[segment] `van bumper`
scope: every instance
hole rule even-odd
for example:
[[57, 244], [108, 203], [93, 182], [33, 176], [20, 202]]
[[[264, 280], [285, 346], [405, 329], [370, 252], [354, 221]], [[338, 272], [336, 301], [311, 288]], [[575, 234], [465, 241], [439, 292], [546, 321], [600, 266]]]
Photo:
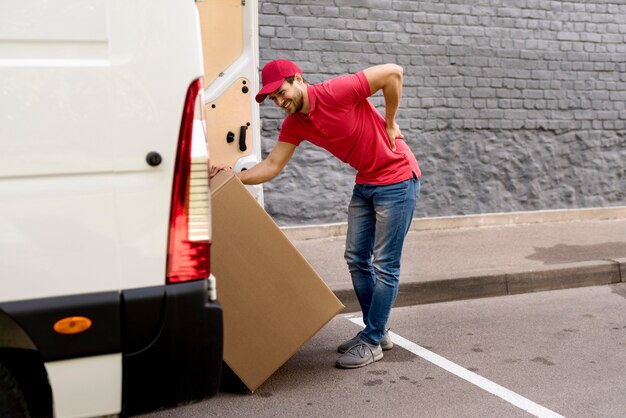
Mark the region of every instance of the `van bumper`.
[[[122, 402], [124, 414], [134, 414], [209, 397], [217, 392], [220, 384], [223, 352], [223, 315], [220, 303], [209, 301], [208, 279], [190, 282], [117, 291], [0, 303], [0, 309], [14, 321], [26, 334], [44, 362], [73, 359], [117, 353], [122, 353], [123, 361]], [[59, 319], [73, 316], [83, 316], [92, 319], [92, 326], [84, 332], [72, 335], [63, 335], [54, 331], [53, 326]]]
[[215, 395], [219, 389], [223, 354], [223, 313], [219, 303], [209, 301], [208, 280], [202, 280], [150, 288], [129, 290], [122, 292], [124, 325], [122, 335], [124, 374], [124, 414], [133, 414], [190, 401], [206, 398]]

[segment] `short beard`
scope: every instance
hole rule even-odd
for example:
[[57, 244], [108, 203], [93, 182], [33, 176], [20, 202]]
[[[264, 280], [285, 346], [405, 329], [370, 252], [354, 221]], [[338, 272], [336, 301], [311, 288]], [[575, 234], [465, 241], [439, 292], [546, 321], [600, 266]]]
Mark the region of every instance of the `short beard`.
[[[291, 102], [294, 106], [294, 110], [291, 114], [295, 114], [300, 112], [302, 110], [303, 106], [303, 95], [300, 91], [300, 94], [291, 98], [290, 100]], [[288, 111], [287, 114], [290, 114]]]

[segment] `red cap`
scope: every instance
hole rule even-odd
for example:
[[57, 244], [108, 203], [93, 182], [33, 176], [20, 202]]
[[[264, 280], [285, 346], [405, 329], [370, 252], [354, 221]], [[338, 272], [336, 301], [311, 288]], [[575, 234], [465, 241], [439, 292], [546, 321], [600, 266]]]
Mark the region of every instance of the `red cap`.
[[255, 98], [258, 103], [263, 102], [267, 96], [279, 88], [286, 78], [293, 76], [297, 73], [302, 74], [300, 68], [292, 62], [288, 60], [274, 60], [265, 65], [262, 71], [262, 80], [263, 88], [258, 93]]

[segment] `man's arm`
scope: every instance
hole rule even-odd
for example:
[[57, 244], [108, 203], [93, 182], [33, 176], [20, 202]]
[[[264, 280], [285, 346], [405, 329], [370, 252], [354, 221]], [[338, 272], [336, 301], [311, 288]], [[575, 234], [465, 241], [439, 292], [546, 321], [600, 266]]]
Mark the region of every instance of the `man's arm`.
[[273, 178], [279, 174], [294, 154], [296, 147], [295, 145], [289, 143], [278, 141], [266, 159], [247, 170], [237, 173], [237, 177], [245, 184], [251, 185], [263, 183]]
[[402, 91], [403, 68], [395, 64], [383, 64], [364, 69], [364, 74], [368, 81], [370, 87], [371, 95], [382, 89], [385, 102], [385, 116], [386, 128], [390, 144], [392, 150], [395, 150], [395, 138], [404, 138], [395, 120], [396, 113], [401, 99]]

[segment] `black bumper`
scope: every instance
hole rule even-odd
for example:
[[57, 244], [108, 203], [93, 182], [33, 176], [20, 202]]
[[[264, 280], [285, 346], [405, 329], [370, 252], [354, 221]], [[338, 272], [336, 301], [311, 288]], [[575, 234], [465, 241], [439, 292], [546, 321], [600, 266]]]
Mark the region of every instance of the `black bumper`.
[[[0, 308], [11, 317], [29, 335], [45, 362], [115, 353], [123, 353], [123, 414], [133, 414], [212, 396], [219, 390], [223, 351], [223, 321], [221, 305], [208, 301], [207, 280], [184, 283], [112, 292], [68, 296], [4, 303], [0, 303]], [[92, 326], [87, 331], [72, 335], [57, 334], [52, 328], [57, 320], [72, 316], [84, 316], [92, 319]]]
[[[134, 290], [123, 293], [126, 322], [124, 345], [130, 349], [124, 351], [124, 413], [133, 414], [162, 407], [204, 398], [214, 395], [219, 390], [223, 351], [223, 319], [221, 306], [217, 303], [208, 301], [207, 281], [203, 280], [155, 288]], [[151, 324], [149, 320], [136, 320], [143, 317], [155, 318], [161, 297], [162, 299], [160, 320]], [[164, 289], [164, 294], [159, 294], [160, 289]], [[154, 333], [147, 331], [154, 329]]]

